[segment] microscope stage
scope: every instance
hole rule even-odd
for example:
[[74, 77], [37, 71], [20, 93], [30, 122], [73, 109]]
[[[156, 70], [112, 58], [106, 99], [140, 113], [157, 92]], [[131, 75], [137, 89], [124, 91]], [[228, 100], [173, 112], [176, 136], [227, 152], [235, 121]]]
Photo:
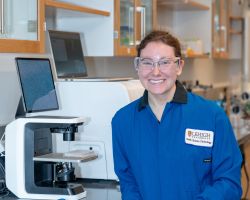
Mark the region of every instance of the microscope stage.
[[39, 156], [33, 157], [34, 162], [35, 161], [52, 162], [76, 162], [78, 163], [85, 162], [96, 159], [98, 156], [96, 152], [92, 151], [70, 151], [72, 152], [60, 153], [52, 153]]

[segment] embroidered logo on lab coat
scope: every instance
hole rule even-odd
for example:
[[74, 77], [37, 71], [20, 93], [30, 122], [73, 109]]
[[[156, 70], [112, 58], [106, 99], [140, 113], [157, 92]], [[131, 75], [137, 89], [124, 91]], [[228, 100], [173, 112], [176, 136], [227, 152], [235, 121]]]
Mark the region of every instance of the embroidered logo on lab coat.
[[203, 130], [193, 129], [186, 129], [185, 134], [185, 143], [187, 144], [191, 144], [197, 146], [212, 147], [213, 145], [214, 132], [212, 131]]

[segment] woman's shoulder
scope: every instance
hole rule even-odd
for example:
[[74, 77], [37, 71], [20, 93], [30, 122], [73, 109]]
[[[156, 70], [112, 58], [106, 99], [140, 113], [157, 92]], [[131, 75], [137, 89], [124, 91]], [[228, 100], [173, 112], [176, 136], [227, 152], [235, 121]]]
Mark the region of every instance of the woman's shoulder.
[[121, 108], [115, 113], [114, 118], [117, 118], [121, 117], [123, 118], [129, 115], [130, 117], [132, 113], [137, 109], [138, 109], [138, 106], [141, 98], [138, 98], [140, 99], [135, 100]]
[[188, 93], [188, 104], [192, 106], [191, 107], [199, 108], [203, 109], [203, 108], [210, 111], [218, 112], [222, 112], [223, 110], [216, 102], [215, 100], [206, 99], [206, 98], [197, 94], [193, 93], [189, 92], [191, 93]]

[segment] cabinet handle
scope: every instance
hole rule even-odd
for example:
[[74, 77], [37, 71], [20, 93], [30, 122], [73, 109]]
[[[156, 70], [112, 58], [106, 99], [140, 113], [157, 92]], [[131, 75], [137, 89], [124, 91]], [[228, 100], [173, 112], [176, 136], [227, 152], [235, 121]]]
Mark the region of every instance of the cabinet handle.
[[145, 28], [145, 22], [146, 24], [145, 19], [145, 8], [143, 7], [136, 7], [136, 12], [139, 12], [140, 14], [140, 21], [141, 19], [140, 24], [140, 37], [138, 40], [136, 37], [136, 44], [138, 45], [140, 42], [145, 36], [145, 31], [146, 33]]
[[146, 35], [146, 11], [145, 7], [142, 7], [142, 10], [141, 15], [142, 13], [141, 22], [141, 31], [142, 29], [141, 34], [141, 41]]
[[129, 21], [128, 21], [129, 23], [128, 28], [129, 26], [128, 30], [129, 28], [128, 32], [129, 38], [129, 45], [134, 45], [134, 31], [135, 27], [134, 26], [134, 7], [130, 7], [129, 10]]
[[141, 16], [141, 40], [145, 37], [146, 31], [146, 17], [145, 19], [146, 14], [145, 11], [146, 13], [145, 7], [137, 7], [136, 10], [138, 12], [140, 12]]
[[224, 47], [221, 47], [220, 51], [223, 52], [227, 51], [227, 30], [225, 26], [221, 26], [220, 29], [222, 33], [223, 30], [224, 34]]
[[1, 0], [1, 28], [0, 33], [3, 34], [4, 34], [4, 0]]

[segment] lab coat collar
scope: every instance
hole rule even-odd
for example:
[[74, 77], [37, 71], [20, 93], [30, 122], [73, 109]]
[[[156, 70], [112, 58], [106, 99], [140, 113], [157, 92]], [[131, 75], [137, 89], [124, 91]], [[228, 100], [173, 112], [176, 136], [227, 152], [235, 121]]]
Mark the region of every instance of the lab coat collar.
[[[176, 90], [173, 98], [171, 102], [184, 104], [187, 103], [187, 92], [183, 85], [177, 80], [176, 81]], [[140, 111], [146, 107], [149, 103], [148, 102], [148, 91], [146, 90], [145, 89], [144, 93], [139, 102], [138, 109], [138, 111]]]

